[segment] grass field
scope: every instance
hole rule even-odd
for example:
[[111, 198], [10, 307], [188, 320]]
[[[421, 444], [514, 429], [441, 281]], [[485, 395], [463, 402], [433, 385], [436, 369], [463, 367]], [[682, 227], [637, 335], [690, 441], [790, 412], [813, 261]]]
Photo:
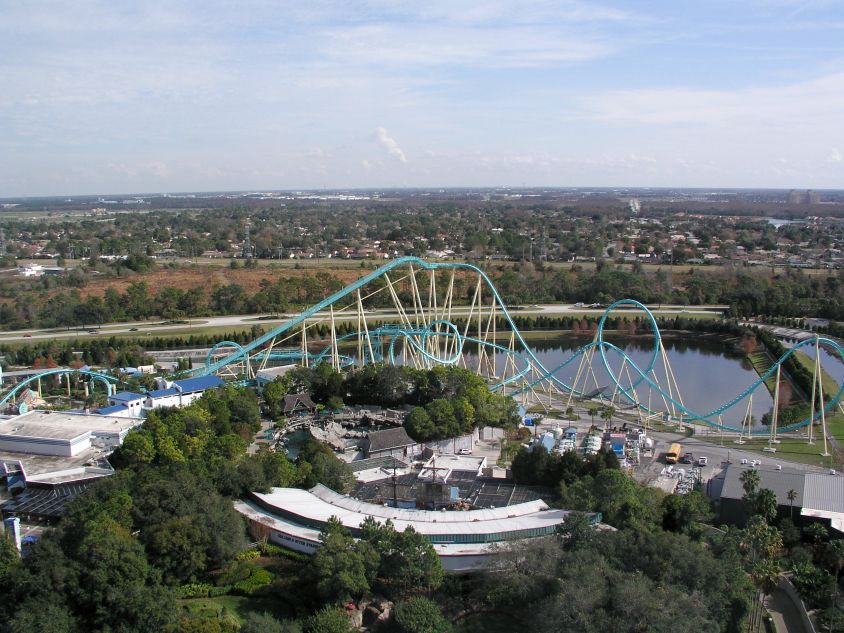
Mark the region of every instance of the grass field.
[[780, 443], [776, 445], [776, 453], [768, 453], [762, 449], [769, 446], [766, 438], [758, 438], [741, 446], [741, 450], [756, 452], [766, 456], [770, 459], [795, 462], [825, 467], [841, 468], [844, 464], [844, 452], [839, 447], [844, 446], [844, 414], [838, 413], [827, 418], [828, 449], [832, 457], [823, 457], [819, 454], [823, 452], [823, 439], [820, 426], [816, 425], [813, 432], [814, 438], [814, 444], [807, 444], [807, 438], [789, 438], [785, 436], [780, 438]]
[[[761, 377], [764, 373], [768, 371], [773, 363], [771, 358], [767, 351], [763, 349], [748, 354], [748, 358], [759, 376]], [[770, 393], [773, 394], [776, 386], [776, 377], [773, 375], [766, 379], [765, 383]]]
[[[822, 368], [821, 370], [822, 380], [822, 385], [824, 394], [829, 395], [837, 393], [840, 386], [836, 380]], [[801, 363], [808, 370], [813, 373], [814, 371], [814, 360], [802, 351], [797, 351], [793, 354], [797, 361]]]
[[252, 597], [225, 595], [220, 597], [208, 598], [186, 599], [181, 601], [182, 608], [193, 617], [223, 619], [242, 625], [251, 612], [259, 614], [266, 612], [279, 619], [291, 618], [290, 614], [279, 600], [270, 596]]

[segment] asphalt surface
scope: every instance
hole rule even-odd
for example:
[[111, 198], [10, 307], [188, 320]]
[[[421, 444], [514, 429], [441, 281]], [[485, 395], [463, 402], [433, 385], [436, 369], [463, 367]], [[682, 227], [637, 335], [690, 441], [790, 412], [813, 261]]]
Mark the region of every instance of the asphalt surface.
[[[299, 313], [284, 315], [277, 319], [261, 319], [262, 314], [236, 315], [191, 319], [181, 323], [171, 323], [164, 321], [152, 322], [148, 321], [106, 324], [98, 327], [39, 329], [27, 329], [0, 333], [0, 343], [17, 341], [103, 336], [132, 333], [139, 336], [159, 334], [176, 331], [182, 332], [191, 328], [213, 328], [220, 327], [247, 328], [253, 325], [270, 326], [277, 325]], [[605, 308], [591, 308], [579, 307], [574, 304], [545, 304], [530, 306], [520, 310], [511, 312], [511, 316], [534, 315], [565, 315], [570, 313], [597, 315], [603, 314]], [[710, 314], [724, 308], [724, 306], [698, 306], [691, 308], [680, 306], [661, 306], [651, 310], [656, 315], [675, 314]], [[367, 321], [389, 318], [399, 318], [397, 312], [386, 310], [372, 310], [367, 312]], [[453, 316], [458, 317], [469, 312], [467, 307], [455, 307], [452, 311]], [[329, 312], [321, 312], [314, 316], [318, 318], [329, 318]], [[356, 318], [356, 313], [350, 312], [346, 318]], [[339, 318], [336, 312], [334, 318]]]

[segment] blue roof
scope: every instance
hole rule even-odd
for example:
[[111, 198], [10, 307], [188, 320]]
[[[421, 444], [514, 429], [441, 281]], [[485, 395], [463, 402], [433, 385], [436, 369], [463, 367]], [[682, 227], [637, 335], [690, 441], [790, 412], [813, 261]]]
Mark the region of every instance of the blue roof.
[[140, 394], [132, 392], [124, 392], [126, 391], [113, 394], [110, 398], [111, 400], [129, 402], [141, 399], [145, 399], [145, 395]]
[[216, 376], [211, 375], [209, 376], [205, 376], [180, 380], [175, 381], [174, 384], [183, 392], [194, 392], [203, 391], [221, 386], [225, 384], [223, 380]]
[[151, 398], [156, 398], [170, 396], [179, 394], [179, 390], [172, 386], [171, 388], [155, 390], [151, 391], [146, 394]]
[[121, 404], [119, 405], [115, 405], [104, 407], [94, 410], [94, 413], [101, 415], [108, 415], [120, 412], [127, 411], [128, 407], [125, 405]]

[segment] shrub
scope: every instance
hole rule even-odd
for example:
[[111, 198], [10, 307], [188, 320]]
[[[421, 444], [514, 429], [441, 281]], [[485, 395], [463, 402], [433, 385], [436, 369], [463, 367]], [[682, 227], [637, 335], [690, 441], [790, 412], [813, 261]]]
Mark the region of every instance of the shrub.
[[261, 588], [267, 586], [272, 583], [273, 578], [273, 574], [264, 568], [256, 567], [247, 579], [236, 582], [232, 588], [237, 592], [246, 595], [251, 595]]
[[449, 633], [452, 629], [450, 623], [444, 618], [438, 605], [430, 599], [423, 597], [416, 597], [397, 603], [395, 610], [395, 621], [399, 631], [403, 633]]
[[240, 552], [236, 555], [235, 560], [238, 561], [249, 561], [254, 559], [258, 557], [261, 553], [256, 549], [249, 549]]

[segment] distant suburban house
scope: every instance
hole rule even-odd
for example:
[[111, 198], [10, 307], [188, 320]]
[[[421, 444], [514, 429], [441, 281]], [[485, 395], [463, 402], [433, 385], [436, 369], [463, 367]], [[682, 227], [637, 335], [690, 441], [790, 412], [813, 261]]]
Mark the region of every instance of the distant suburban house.
[[287, 394], [284, 399], [283, 414], [286, 416], [293, 416], [298, 415], [311, 414], [315, 412], [316, 408], [315, 404], [307, 393], [300, 393], [296, 394]]
[[412, 456], [418, 454], [422, 448], [408, 435], [403, 426], [389, 429], [369, 433], [364, 443], [363, 449], [367, 458], [390, 456], [399, 458]]

